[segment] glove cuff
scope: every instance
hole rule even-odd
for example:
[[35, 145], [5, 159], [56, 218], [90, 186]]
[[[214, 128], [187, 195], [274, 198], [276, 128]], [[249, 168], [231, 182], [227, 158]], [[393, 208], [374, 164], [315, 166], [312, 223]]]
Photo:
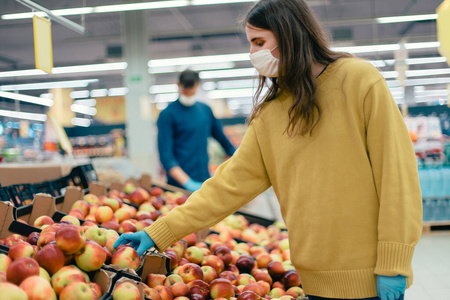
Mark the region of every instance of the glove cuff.
[[167, 248], [177, 241], [177, 240], [165, 223], [160, 219], [160, 220], [155, 221], [151, 226], [144, 228], [144, 231], [148, 234], [155, 244], [155, 245], [158, 250], [158, 251], [162, 252]]
[[375, 270], [375, 274], [387, 276], [391, 276], [402, 275], [408, 277], [412, 277], [412, 268], [411, 263], [414, 251], [414, 247], [404, 244], [388, 242], [378, 242], [377, 255], [377, 261]]

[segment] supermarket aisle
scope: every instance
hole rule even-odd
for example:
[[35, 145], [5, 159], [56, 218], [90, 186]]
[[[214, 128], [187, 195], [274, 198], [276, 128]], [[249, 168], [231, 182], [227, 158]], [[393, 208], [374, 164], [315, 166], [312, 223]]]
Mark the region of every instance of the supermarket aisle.
[[405, 300], [450, 300], [450, 232], [434, 233], [423, 235], [416, 248], [413, 260], [413, 265], [415, 278], [413, 286], [406, 292]]

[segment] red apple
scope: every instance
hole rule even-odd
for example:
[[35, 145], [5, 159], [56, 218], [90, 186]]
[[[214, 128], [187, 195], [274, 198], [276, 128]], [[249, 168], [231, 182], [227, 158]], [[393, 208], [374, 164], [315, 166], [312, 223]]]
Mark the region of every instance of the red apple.
[[76, 200], [72, 206], [72, 209], [78, 208], [83, 210], [83, 211], [85, 215], [89, 214], [89, 203], [83, 200]]
[[247, 285], [246, 285], [243, 291], [245, 291], [249, 290], [254, 292], [258, 294], [259, 296], [264, 297], [266, 293], [264, 289], [257, 283], [251, 283]]
[[177, 282], [170, 286], [170, 288], [172, 293], [174, 297], [178, 297], [187, 296], [190, 292], [188, 285], [183, 282]]
[[26, 257], [34, 257], [35, 253], [33, 246], [26, 242], [19, 242], [12, 245], [9, 250], [8, 255], [13, 261], [19, 258]]
[[170, 289], [171, 288], [162, 285], [158, 285], [153, 288], [160, 294], [162, 300], [172, 300], [173, 298], [173, 294]]
[[145, 282], [149, 287], [153, 288], [158, 285], [163, 285], [165, 278], [166, 280], [166, 275], [160, 274], [150, 274], [146, 277]]
[[38, 276], [31, 276], [22, 281], [20, 288], [25, 291], [28, 297], [28, 300], [57, 300], [56, 295], [52, 287], [48, 281], [42, 277]]
[[271, 286], [268, 282], [260, 280], [261, 281], [257, 281], [257, 285], [258, 283], [263, 289], [266, 295], [267, 294], [270, 292]]
[[185, 283], [188, 283], [195, 280], [203, 280], [203, 271], [200, 266], [197, 265], [197, 264], [189, 263], [180, 267], [180, 269], [178, 273], [182, 278]]
[[220, 274], [224, 269], [225, 268], [224, 263], [218, 256], [213, 255], [209, 255], [205, 257], [204, 258], [202, 262], [202, 266], [208, 265], [214, 268], [215, 269], [217, 274]]
[[10, 247], [14, 244], [18, 242], [21, 242], [26, 241], [25, 237], [22, 236], [18, 234], [13, 234], [9, 236], [5, 239], [5, 241], [4, 245], [8, 247]]
[[256, 260], [258, 268], [262, 269], [263, 268], [267, 268], [269, 263], [273, 260], [272, 259], [269, 253], [265, 252], [264, 252], [262, 253], [261, 253], [256, 256]]
[[93, 194], [86, 194], [84, 197], [84, 201], [85, 201], [90, 204], [94, 204], [98, 205], [99, 204], [99, 200], [97, 196]]
[[54, 222], [52, 218], [44, 215], [45, 216], [40, 216], [34, 221], [33, 226], [34, 226], [38, 228], [42, 228], [43, 225], [50, 225], [54, 224]]
[[232, 259], [231, 251], [228, 247], [224, 246], [220, 246], [215, 249], [214, 254], [223, 260], [225, 267], [229, 265], [231, 263]]
[[101, 268], [104, 263], [106, 259], [106, 253], [103, 248], [98, 244], [92, 241], [87, 241], [84, 246], [80, 251], [75, 254], [75, 260], [78, 267], [87, 272], [95, 271]]
[[120, 283], [116, 286], [114, 290], [112, 295], [114, 300], [120, 300], [118, 299], [129, 300], [139, 300], [140, 298], [140, 293], [138, 288], [135, 284], [128, 281]]
[[285, 287], [283, 283], [279, 281], [277, 281], [272, 284], [272, 288], [279, 288], [283, 290], [285, 290]]
[[37, 242], [37, 244], [38, 248], [42, 248], [46, 245], [54, 241], [55, 241], [55, 236], [56, 236], [55, 232], [51, 231], [47, 231], [49, 232], [41, 232], [41, 233]]
[[132, 214], [127, 208], [123, 206], [114, 212], [118, 219], [118, 223], [120, 223], [126, 220], [128, 220], [132, 218]]
[[66, 216], [62, 217], [59, 223], [62, 224], [64, 223], [62, 222], [67, 222], [67, 224], [69, 224], [71, 223], [72, 225], [79, 226], [81, 225], [79, 219], [73, 216], [69, 215], [64, 215]]
[[224, 269], [226, 270], [224, 271], [230, 271], [238, 276], [240, 273], [238, 268], [234, 265], [230, 265]]
[[39, 276], [39, 266], [37, 262], [33, 259], [28, 257], [23, 257], [11, 262], [7, 270], [7, 280], [18, 285], [26, 278], [32, 276]]
[[285, 286], [286, 289], [288, 289], [291, 287], [298, 286], [300, 285], [300, 281], [299, 276], [296, 271], [297, 270], [291, 269], [285, 272], [282, 278], [282, 281]]
[[284, 267], [281, 262], [277, 261], [273, 261], [269, 263], [267, 268], [270, 276], [271, 276], [274, 281], [280, 280], [283, 276], [285, 272], [285, 271]]
[[145, 286], [143, 290], [144, 292], [144, 296], [149, 299], [154, 300], [161, 300], [161, 297], [158, 292], [154, 289], [150, 287], [146, 286]]
[[254, 269], [251, 274], [255, 279], [257, 281], [264, 281], [272, 285], [273, 281], [269, 274], [268, 274], [267, 270]]
[[153, 187], [150, 191], [150, 195], [153, 196], [158, 196], [164, 194], [164, 191], [159, 187]]
[[261, 298], [258, 294], [252, 291], [249, 290], [241, 292], [237, 298], [237, 300], [260, 300]]
[[120, 203], [119, 199], [115, 198], [108, 198], [104, 200], [103, 205], [106, 206], [110, 207], [113, 211], [115, 211], [120, 208], [122, 204]]
[[68, 213], [68, 215], [75, 217], [79, 219], [84, 219], [86, 215], [85, 214], [83, 210], [79, 208], [74, 208], [76, 209], [71, 209]]
[[82, 228], [80, 227], [69, 225], [67, 225], [60, 228], [56, 233], [55, 238], [57, 246], [62, 250], [64, 254], [69, 254], [67, 255], [73, 254], [80, 250], [84, 245], [86, 241]]
[[197, 264], [201, 264], [203, 260], [204, 256], [204, 255], [201, 249], [195, 246], [191, 246], [187, 248], [184, 253], [184, 256], [189, 262]]
[[247, 273], [242, 273], [237, 276], [237, 281], [238, 279], [237, 285], [245, 285], [245, 286], [251, 283], [256, 283], [256, 282], [255, 278], [251, 275]]
[[178, 266], [179, 262], [178, 263], [178, 258], [176, 252], [172, 250], [165, 250], [164, 253], [168, 258], [169, 256], [170, 262], [170, 269], [172, 270]]
[[120, 233], [132, 233], [137, 231], [136, 225], [134, 224], [129, 220], [125, 220], [120, 223], [119, 230]]
[[7, 277], [6, 272], [2, 271], [0, 271], [0, 282], [7, 282]]
[[64, 266], [65, 262], [65, 257], [62, 251], [58, 248], [56, 244], [52, 243], [47, 245], [39, 250], [34, 257], [38, 264], [43, 268], [51, 275], [55, 273]]
[[234, 290], [233, 286], [229, 280], [221, 278], [216, 278], [218, 279], [213, 280], [210, 285], [210, 295], [212, 299], [223, 298], [230, 299], [230, 298], [235, 296]]
[[27, 242], [31, 245], [37, 245], [37, 241], [38, 241], [40, 234], [39, 232], [32, 232], [27, 238], [26, 242]]
[[209, 295], [209, 284], [206, 282], [202, 280], [195, 280], [193, 281], [192, 281], [187, 284], [190, 289], [191, 295], [195, 294], [199, 294], [205, 298], [207, 298]]
[[102, 292], [101, 288], [98, 283], [93, 282], [89, 282], [88, 284], [89, 288], [93, 291], [94, 297], [94, 299], [99, 298], [102, 296]]
[[204, 265], [206, 266], [202, 266], [201, 268], [203, 272], [203, 280], [209, 284], [210, 283], [215, 279], [217, 278], [217, 273], [214, 268], [213, 268], [210, 266]]
[[279, 298], [284, 295], [285, 295], [285, 291], [281, 288], [275, 287], [274, 289], [273, 287], [269, 293], [269, 296], [272, 298]]
[[86, 278], [83, 272], [77, 268], [73, 266], [64, 266], [52, 276], [51, 281], [51, 283], [57, 295], [60, 295], [63, 289], [70, 284], [76, 282], [81, 282], [86, 283]]
[[177, 274], [171, 274], [167, 276], [163, 283], [163, 285], [170, 288], [173, 285], [178, 282], [183, 282], [183, 279]]
[[114, 214], [114, 211], [108, 206], [101, 206], [96, 210], [95, 215], [95, 216], [97, 223], [101, 223], [99, 224], [109, 221], [111, 221]]
[[89, 239], [89, 240], [97, 242], [101, 247], [105, 246], [107, 241], [107, 237], [105, 232], [103, 229], [96, 227], [89, 227], [84, 233], [85, 238]]
[[130, 268], [135, 270], [139, 267], [140, 263], [140, 259], [138, 254], [134, 248], [130, 247], [122, 247], [124, 248], [116, 249], [116, 250], [113, 254], [112, 258], [111, 263], [118, 266], [122, 268]]
[[117, 231], [119, 231], [120, 227], [120, 226], [117, 222], [113, 221], [109, 221], [102, 223], [101, 226], [107, 228]]
[[198, 241], [198, 237], [196, 233], [191, 233], [193, 234], [190, 234], [184, 237], [183, 240], [185, 240], [187, 242], [187, 246], [189, 247], [191, 246], [195, 246], [195, 245]]
[[227, 279], [234, 285], [238, 284], [237, 283], [237, 275], [234, 273], [230, 271], [224, 271], [218, 275], [220, 276], [218, 277]]

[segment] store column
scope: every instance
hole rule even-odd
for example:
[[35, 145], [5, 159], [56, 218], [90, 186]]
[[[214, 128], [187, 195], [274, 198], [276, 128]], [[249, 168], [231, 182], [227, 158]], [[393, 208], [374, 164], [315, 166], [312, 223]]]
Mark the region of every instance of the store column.
[[122, 40], [124, 57], [128, 65], [124, 78], [124, 85], [128, 87], [129, 91], [126, 97], [126, 132], [128, 156], [136, 167], [142, 172], [149, 173], [155, 177], [157, 174], [158, 161], [156, 151], [156, 127], [153, 115], [151, 102], [149, 94], [150, 78], [148, 71], [149, 50], [148, 43], [149, 38], [146, 21], [146, 13], [143, 11], [131, 11], [122, 13]]

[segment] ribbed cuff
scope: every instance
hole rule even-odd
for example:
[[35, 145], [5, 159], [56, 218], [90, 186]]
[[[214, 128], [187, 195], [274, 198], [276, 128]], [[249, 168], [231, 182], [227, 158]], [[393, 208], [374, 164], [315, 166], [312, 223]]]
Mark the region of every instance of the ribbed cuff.
[[177, 240], [171, 231], [167, 226], [162, 219], [155, 221], [151, 226], [144, 228], [145, 231], [151, 238], [155, 243], [156, 247], [158, 251], [162, 252], [167, 248], [177, 241]]
[[377, 260], [376, 267], [374, 272], [378, 275], [391, 276], [402, 275], [408, 277], [412, 277], [412, 268], [411, 264], [414, 251], [414, 247], [409, 245], [397, 243], [387, 242], [378, 242], [377, 256]]

